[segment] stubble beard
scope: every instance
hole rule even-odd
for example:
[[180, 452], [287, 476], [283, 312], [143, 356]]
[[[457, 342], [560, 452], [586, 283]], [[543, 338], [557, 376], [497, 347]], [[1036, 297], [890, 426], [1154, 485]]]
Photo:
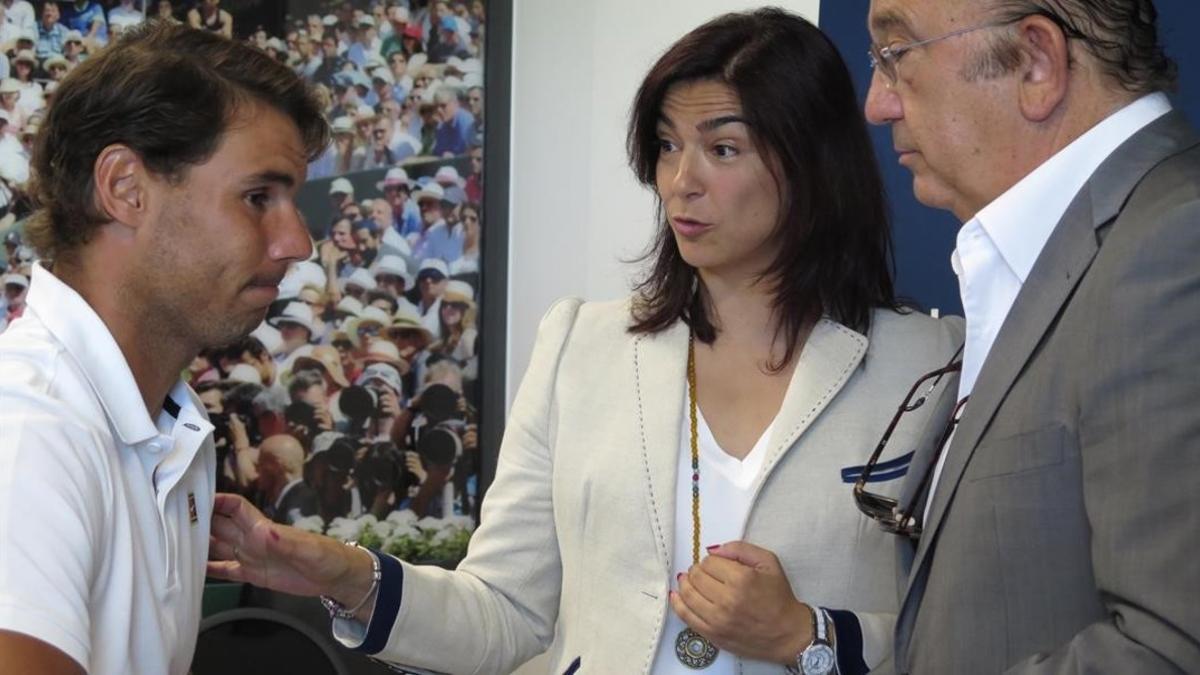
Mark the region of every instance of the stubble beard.
[[134, 287], [141, 291], [140, 306], [145, 308], [141, 321], [146, 334], [153, 337], [151, 344], [169, 344], [161, 341], [172, 341], [196, 350], [227, 345], [249, 334], [264, 318], [266, 309], [238, 314], [214, 312], [209, 302], [213, 292], [219, 292], [221, 279], [217, 278], [214, 270], [202, 268], [202, 264], [188, 258], [188, 246], [179, 244], [196, 228], [184, 201], [163, 213], [158, 238], [147, 254], [138, 273]]

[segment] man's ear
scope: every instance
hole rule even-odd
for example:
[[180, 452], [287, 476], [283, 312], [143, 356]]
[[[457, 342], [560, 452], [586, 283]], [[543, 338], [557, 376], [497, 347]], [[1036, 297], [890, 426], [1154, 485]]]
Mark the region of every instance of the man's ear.
[[152, 184], [160, 182], [148, 172], [140, 156], [128, 146], [120, 144], [106, 146], [99, 154], [94, 165], [93, 176], [95, 185], [94, 193], [98, 208], [113, 221], [137, 229], [146, 219], [149, 212], [149, 200]]
[[1018, 46], [1023, 55], [1019, 88], [1019, 104], [1024, 117], [1033, 122], [1043, 122], [1052, 115], [1065, 98], [1071, 74], [1070, 44], [1061, 28], [1049, 17], [1034, 14], [1021, 20], [1016, 26], [1018, 37]]

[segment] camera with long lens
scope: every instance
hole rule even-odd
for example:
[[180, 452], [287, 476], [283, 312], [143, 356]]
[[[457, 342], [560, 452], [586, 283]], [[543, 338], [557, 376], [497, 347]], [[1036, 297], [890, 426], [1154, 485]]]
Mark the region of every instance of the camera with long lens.
[[251, 383], [241, 383], [227, 390], [222, 397], [222, 412], [210, 414], [210, 421], [214, 426], [214, 438], [227, 440], [226, 447], [232, 448], [233, 444], [230, 428], [230, 414], [237, 414], [244, 426], [251, 447], [259, 445], [263, 437], [258, 422], [258, 417], [254, 402], [255, 398], [265, 390], [261, 385]]
[[462, 453], [462, 436], [466, 426], [465, 414], [461, 406], [462, 396], [447, 385], [435, 384], [426, 388], [421, 394], [420, 407], [424, 423], [414, 428], [412, 441], [425, 466], [451, 467]]
[[405, 469], [403, 455], [393, 442], [379, 442], [371, 445], [354, 469], [355, 479], [364, 503], [371, 503], [379, 491], [392, 491], [399, 499], [406, 495], [408, 486], [416, 483], [416, 478]]
[[381, 391], [373, 386], [353, 385], [342, 390], [338, 404], [343, 415], [354, 423], [364, 423], [369, 420], [377, 419], [383, 416]]

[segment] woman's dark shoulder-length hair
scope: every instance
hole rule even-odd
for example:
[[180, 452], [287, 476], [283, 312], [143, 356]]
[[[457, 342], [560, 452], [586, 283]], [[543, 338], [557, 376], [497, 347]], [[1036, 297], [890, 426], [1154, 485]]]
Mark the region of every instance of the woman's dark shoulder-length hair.
[[[715, 80], [736, 90], [753, 140], [764, 155], [779, 188], [781, 207], [777, 232], [778, 254], [764, 274], [773, 284], [780, 329], [789, 346], [780, 367], [791, 361], [800, 335], [823, 315], [859, 332], [867, 333], [873, 307], [897, 308], [891, 276], [891, 245], [884, 189], [848, 69], [830, 40], [807, 20], [776, 8], [723, 15], [697, 28], [673, 45], [655, 64], [640, 87], [633, 104], [627, 139], [630, 163], [639, 181], [654, 190], [660, 144], [657, 132], [664, 97], [669, 88], [684, 81]], [[660, 202], [657, 239], [642, 260], [654, 260], [649, 272], [635, 287], [631, 333], [657, 333], [681, 318], [702, 342], [711, 343], [716, 336], [695, 271], [682, 259]]]

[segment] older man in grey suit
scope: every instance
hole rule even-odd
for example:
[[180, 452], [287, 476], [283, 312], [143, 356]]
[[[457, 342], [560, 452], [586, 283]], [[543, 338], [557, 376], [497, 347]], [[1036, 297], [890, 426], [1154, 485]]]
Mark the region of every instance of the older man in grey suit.
[[1200, 138], [1161, 92], [1174, 86], [1175, 68], [1158, 45], [1155, 8], [1150, 0], [872, 0], [869, 19], [875, 70], [865, 110], [872, 123], [890, 124], [900, 163], [912, 171], [915, 194], [921, 202], [951, 211], [963, 221], [953, 261], [961, 286], [967, 329], [959, 394], [967, 402], [947, 445], [927, 458], [930, 479], [923, 483], [915, 460], [907, 496], [918, 510], [908, 529], [921, 531], [903, 572], [907, 586], [897, 624], [895, 669], [904, 673], [1200, 673], [1200, 380]]

